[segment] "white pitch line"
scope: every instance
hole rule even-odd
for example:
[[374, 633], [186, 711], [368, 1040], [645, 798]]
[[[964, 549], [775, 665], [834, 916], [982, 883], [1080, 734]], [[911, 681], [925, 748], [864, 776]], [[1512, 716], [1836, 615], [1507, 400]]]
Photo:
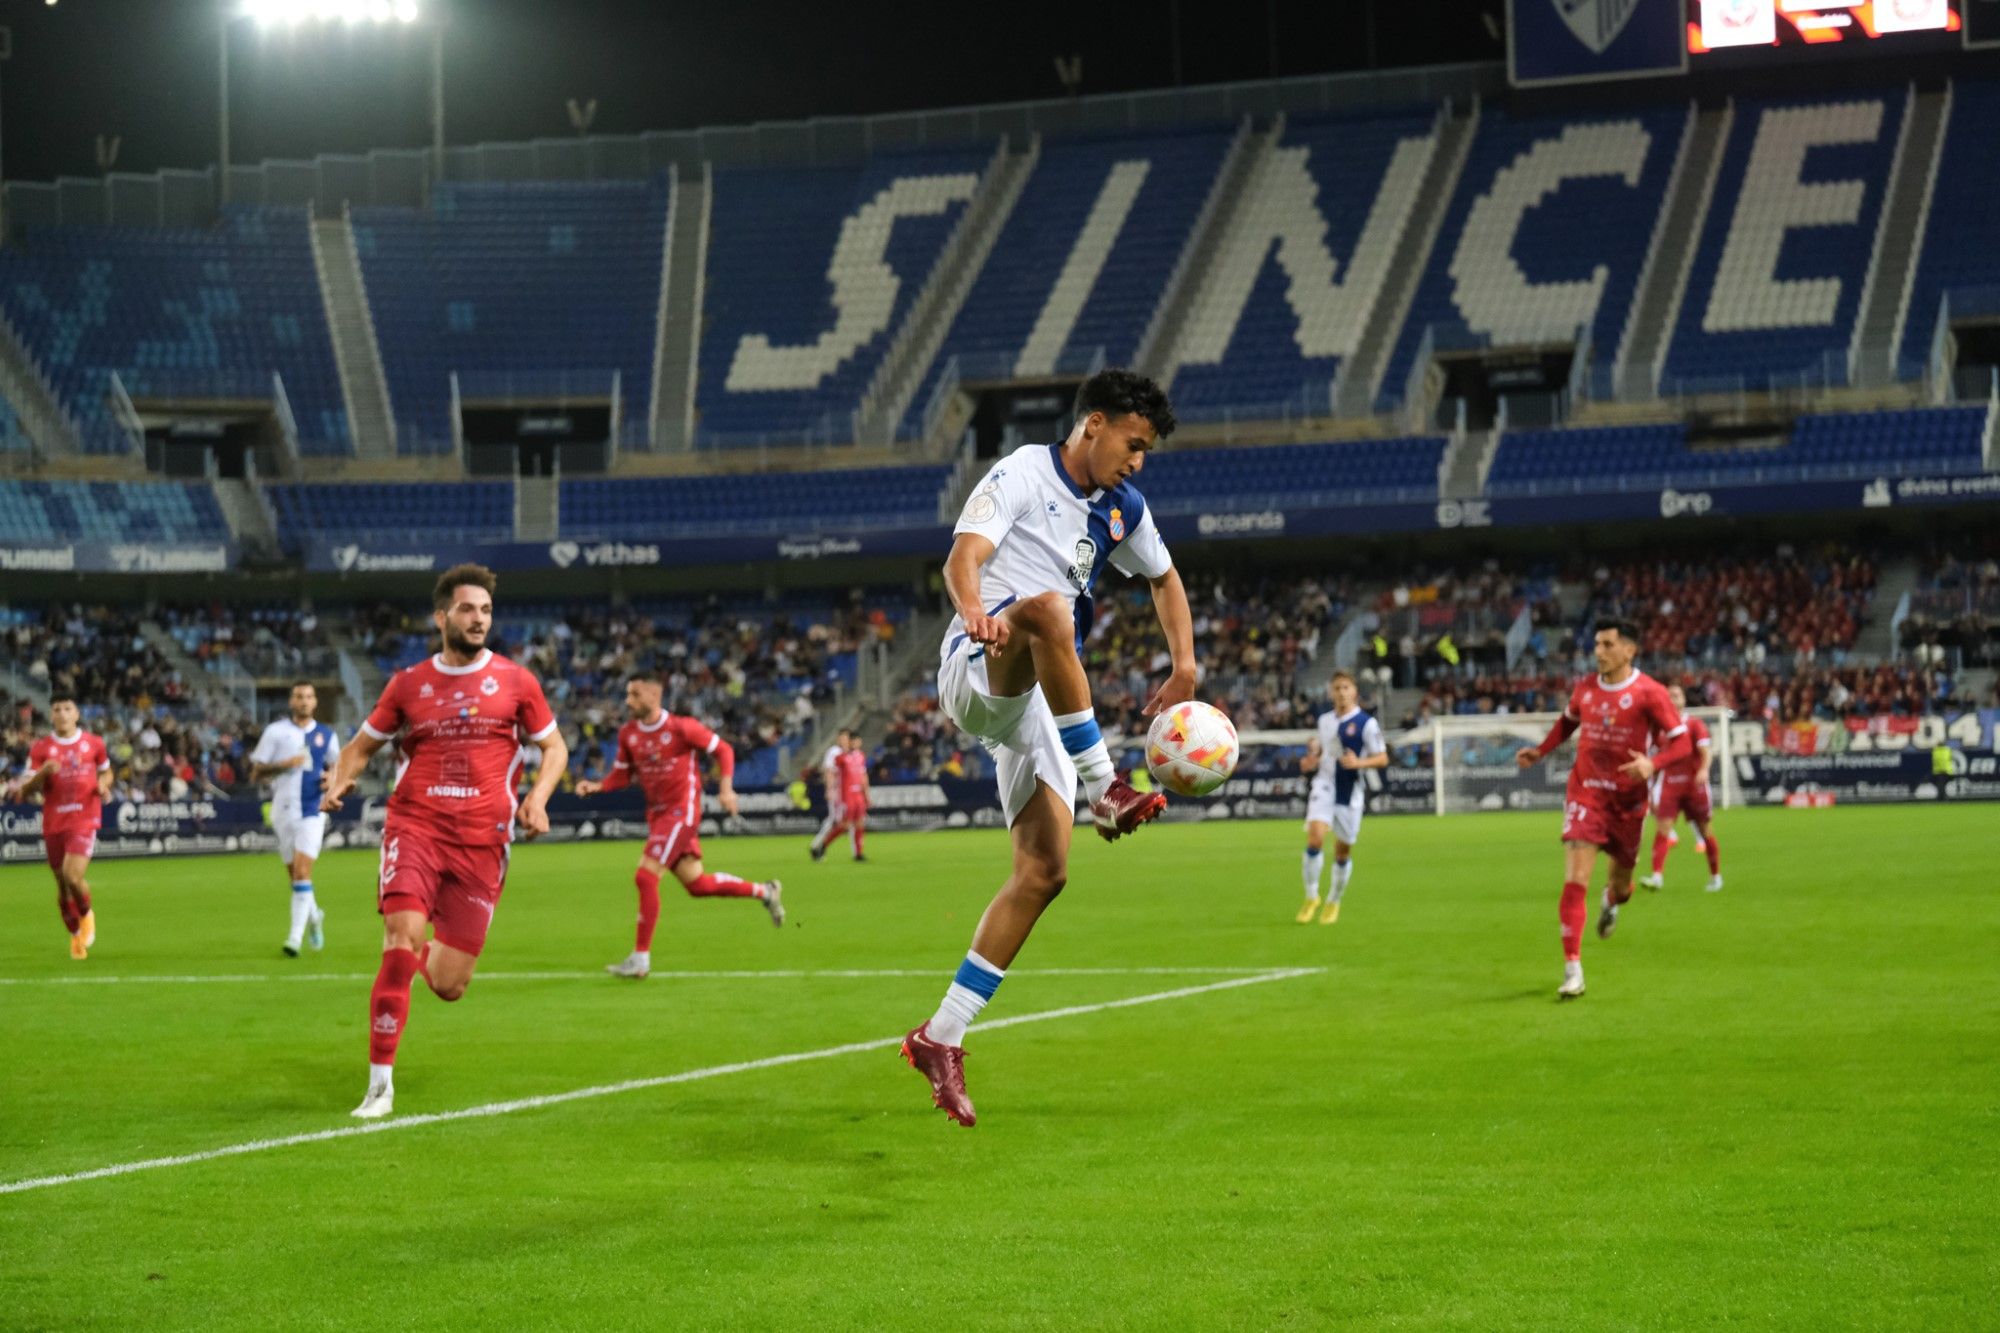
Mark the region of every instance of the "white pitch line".
[[[72, 975], [29, 978], [0, 978], [0, 986], [43, 986], [165, 984], [187, 985], [280, 982], [373, 982], [376, 974], [278, 973], [237, 973], [231, 974], [139, 975]], [[929, 969], [821, 969], [655, 970], [649, 977], [674, 980], [749, 979], [873, 979], [949, 977], [952, 971]], [[1267, 973], [1270, 967], [1188, 966], [1133, 967], [1010, 969], [1009, 975], [1052, 977], [1103, 977], [1203, 975], [1240, 976]], [[475, 980], [498, 981], [595, 979], [607, 975], [602, 971], [501, 971], [476, 973]]]
[[[203, 1162], [264, 1151], [477, 1118], [494, 1117], [568, 1103], [894, 1047], [904, 1039], [899, 1035], [637, 1079], [480, 1105], [453, 1111], [431, 1113], [242, 1143], [199, 1152], [121, 1163], [83, 1171], [0, 1183], [0, 1196]], [[981, 1032], [1132, 1007], [1319, 974], [1324, 968], [1302, 967], [1279, 969], [1199, 985], [991, 1020], [978, 1024]]]

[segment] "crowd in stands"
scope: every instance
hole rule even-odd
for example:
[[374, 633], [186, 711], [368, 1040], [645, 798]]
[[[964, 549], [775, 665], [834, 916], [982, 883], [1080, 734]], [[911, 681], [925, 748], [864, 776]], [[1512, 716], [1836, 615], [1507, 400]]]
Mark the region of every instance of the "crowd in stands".
[[161, 607], [156, 617], [185, 652], [207, 670], [275, 681], [302, 678], [324, 679], [338, 675], [336, 657], [317, 614], [311, 607], [271, 605], [245, 609], [213, 604]]
[[1877, 579], [1877, 565], [1869, 555], [1835, 547], [1805, 551], [1781, 543], [1771, 550], [1710, 559], [1669, 558], [1599, 566], [1590, 574], [1587, 599], [1578, 623], [1580, 639], [1600, 616], [1624, 616], [1637, 622], [1643, 630], [1642, 658], [1661, 671], [1670, 664], [1741, 665], [1754, 671], [1787, 663], [1803, 669], [1824, 661], [1842, 665], [1865, 619]]
[[1561, 644], [1565, 632], [1552, 569], [1541, 565], [1521, 574], [1504, 568], [1491, 557], [1474, 571], [1423, 571], [1386, 589], [1361, 617], [1362, 640], [1356, 674], [1365, 694], [1396, 687], [1411, 688], [1427, 675], [1501, 670], [1507, 665], [1509, 631], [1524, 609], [1529, 613], [1532, 630], [1525, 649], [1530, 656], [1546, 657], [1551, 642]]
[[1919, 666], [1933, 668], [2000, 664], [2000, 538], [1988, 533], [1978, 541], [1926, 554], [1918, 586], [1912, 593], [1909, 612], [1900, 626], [1897, 645]]
[[255, 745], [248, 717], [211, 714], [175, 668], [143, 639], [135, 611], [77, 605], [9, 615], [0, 629], [0, 653], [8, 667], [0, 676], [0, 690], [6, 691], [3, 737], [7, 772], [21, 772], [34, 739], [47, 731], [46, 718], [38, 714], [29, 696], [66, 692], [76, 697], [87, 729], [103, 735], [113, 763], [114, 796], [124, 799], [161, 800], [220, 795], [239, 785], [247, 772], [246, 751]]

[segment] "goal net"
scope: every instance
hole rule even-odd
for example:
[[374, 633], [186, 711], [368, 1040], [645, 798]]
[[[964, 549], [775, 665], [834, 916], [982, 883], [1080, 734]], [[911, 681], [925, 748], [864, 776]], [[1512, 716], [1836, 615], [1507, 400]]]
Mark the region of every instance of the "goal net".
[[[1574, 737], [1537, 765], [1525, 770], [1518, 768], [1515, 755], [1522, 747], [1539, 745], [1559, 717], [1552, 713], [1441, 716], [1401, 738], [1406, 742], [1429, 740], [1436, 809], [1440, 815], [1480, 811], [1561, 809], [1575, 749]], [[1706, 706], [1687, 709], [1685, 715], [1705, 721], [1711, 736], [1710, 778], [1716, 802], [1727, 807], [1737, 804], [1736, 774], [1732, 759], [1731, 710]]]

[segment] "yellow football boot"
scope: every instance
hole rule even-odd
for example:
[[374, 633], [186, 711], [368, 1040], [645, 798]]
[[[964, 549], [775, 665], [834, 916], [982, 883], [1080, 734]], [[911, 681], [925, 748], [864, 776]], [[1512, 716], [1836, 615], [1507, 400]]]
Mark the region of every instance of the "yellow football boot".
[[1303, 924], [1312, 923], [1319, 909], [1319, 900], [1308, 898], [1304, 902], [1295, 919], [1297, 923]]
[[1338, 920], [1340, 909], [1340, 901], [1336, 898], [1327, 899], [1319, 916], [1319, 924], [1326, 925], [1334, 924]]

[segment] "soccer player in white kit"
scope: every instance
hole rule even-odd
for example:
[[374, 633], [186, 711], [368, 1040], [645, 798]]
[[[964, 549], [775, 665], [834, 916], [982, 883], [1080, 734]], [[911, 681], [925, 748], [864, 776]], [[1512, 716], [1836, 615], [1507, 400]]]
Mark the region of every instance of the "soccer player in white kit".
[[[1390, 758], [1378, 719], [1360, 709], [1357, 682], [1343, 669], [1330, 676], [1329, 692], [1334, 708], [1319, 718], [1317, 734], [1301, 762], [1302, 771], [1314, 775], [1309, 793], [1306, 823], [1307, 846], [1301, 863], [1305, 900], [1295, 920], [1332, 925], [1338, 918], [1341, 902], [1352, 875], [1351, 851], [1357, 840], [1366, 802], [1363, 770], [1385, 768]], [[1320, 900], [1320, 884], [1324, 863], [1324, 844], [1330, 830], [1335, 838], [1333, 879], [1323, 909]]]
[[324, 912], [316, 903], [312, 878], [314, 864], [321, 852], [327, 816], [319, 810], [325, 776], [338, 756], [340, 744], [334, 729], [316, 720], [316, 689], [310, 681], [298, 681], [290, 690], [288, 716], [269, 723], [252, 755], [251, 781], [271, 781], [271, 821], [278, 840], [278, 855], [285, 864], [292, 891], [290, 928], [282, 950], [287, 957], [297, 957], [303, 945], [317, 951], [324, 945]]
[[964, 1087], [962, 1043], [968, 1024], [991, 997], [1042, 912], [1065, 886], [1078, 783], [1082, 782], [1099, 835], [1112, 841], [1160, 814], [1166, 798], [1118, 779], [1093, 714], [1090, 687], [1078, 650], [1094, 619], [1093, 586], [1106, 564], [1148, 581], [1171, 654], [1171, 672], [1143, 709], [1150, 716], [1192, 697], [1195, 683], [1192, 619], [1184, 587], [1143, 498], [1133, 484], [1149, 449], [1173, 430], [1174, 416], [1164, 392], [1153, 381], [1120, 368], [1092, 376], [1077, 393], [1074, 427], [1063, 444], [1023, 448], [994, 466], [965, 504], [944, 569], [945, 587], [957, 612], [941, 647], [937, 694], [943, 711], [992, 754], [1012, 847], [1012, 872], [981, 918], [968, 951], [935, 1016], [906, 1035], [901, 1054], [931, 1083], [934, 1103], [960, 1125], [972, 1126], [976, 1114]]

